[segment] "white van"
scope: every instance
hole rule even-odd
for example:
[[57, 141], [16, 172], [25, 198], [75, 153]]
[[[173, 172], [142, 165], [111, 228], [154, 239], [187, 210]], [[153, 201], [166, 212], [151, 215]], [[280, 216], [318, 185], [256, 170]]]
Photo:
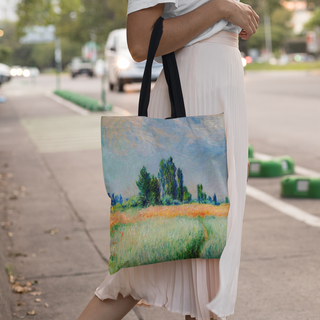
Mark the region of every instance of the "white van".
[[[128, 49], [127, 44], [126, 33], [126, 29], [118, 29], [113, 31], [109, 34], [105, 49], [105, 54], [108, 73], [109, 83], [109, 87], [112, 91], [116, 86], [119, 92], [123, 92], [124, 88], [124, 84], [129, 83], [137, 82], [141, 82], [142, 80], [145, 65], [145, 61], [141, 62], [135, 62], [132, 58]], [[162, 69], [162, 64], [158, 64], [154, 60], [152, 70], [152, 81], [156, 81]]]

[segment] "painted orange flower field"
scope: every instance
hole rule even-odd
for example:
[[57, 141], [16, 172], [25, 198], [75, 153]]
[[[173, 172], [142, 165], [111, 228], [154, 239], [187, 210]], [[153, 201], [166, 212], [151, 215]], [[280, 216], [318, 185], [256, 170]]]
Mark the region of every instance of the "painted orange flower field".
[[176, 206], [152, 206], [145, 208], [141, 209], [135, 213], [128, 211], [111, 213], [110, 218], [110, 226], [111, 228], [117, 224], [135, 223], [139, 221], [143, 221], [150, 218], [160, 217], [167, 218], [172, 218], [180, 216], [189, 217], [195, 218], [198, 217], [204, 218], [206, 216], [223, 217], [227, 217], [230, 205], [225, 203], [221, 204], [217, 206], [209, 204], [202, 204], [193, 203], [189, 204], [185, 204]]

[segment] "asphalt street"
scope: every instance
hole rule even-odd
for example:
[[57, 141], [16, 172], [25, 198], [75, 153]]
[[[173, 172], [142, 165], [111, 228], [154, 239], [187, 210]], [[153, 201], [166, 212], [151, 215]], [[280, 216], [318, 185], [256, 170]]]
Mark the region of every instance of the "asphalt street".
[[[80, 115], [49, 97], [55, 86], [55, 76], [43, 75], [36, 80], [16, 79], [1, 88], [0, 95], [6, 96], [7, 101], [0, 105], [0, 166], [2, 203], [0, 207], [0, 216], [3, 223], [0, 238], [4, 245], [4, 259], [16, 277], [23, 277], [22, 281], [30, 281], [35, 290], [41, 293], [38, 301], [29, 293], [12, 294], [13, 319], [26, 317], [28, 311], [35, 311], [34, 319], [52, 319], [65, 320], [76, 319], [91, 298], [95, 289], [105, 277], [108, 254], [108, 239], [109, 227], [107, 209], [110, 204], [107, 198], [102, 176], [99, 125], [101, 114]], [[249, 178], [250, 190], [262, 191], [248, 193], [244, 220], [241, 263], [235, 314], [229, 319], [240, 320], [320, 320], [320, 306], [320, 228], [298, 220], [285, 213], [287, 208], [295, 208], [320, 219], [320, 200], [304, 199], [285, 199], [280, 197], [280, 178]], [[248, 108], [249, 141], [253, 146], [258, 157], [289, 155], [295, 160], [295, 164], [313, 174], [320, 175], [320, 125], [320, 72], [247, 72], [245, 76]], [[97, 98], [101, 96], [101, 79], [82, 77], [72, 79], [68, 76], [62, 76], [61, 88]], [[139, 84], [125, 86], [125, 93], [107, 92], [107, 101], [136, 116], [139, 94]], [[127, 316], [128, 320], [184, 319], [181, 315], [171, 313], [162, 308], [135, 307]]]

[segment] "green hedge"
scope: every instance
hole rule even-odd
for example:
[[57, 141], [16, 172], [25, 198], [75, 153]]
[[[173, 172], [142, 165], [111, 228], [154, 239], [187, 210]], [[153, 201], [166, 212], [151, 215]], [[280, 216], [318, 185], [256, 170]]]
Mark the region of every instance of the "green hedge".
[[101, 105], [98, 100], [96, 100], [87, 96], [80, 95], [80, 94], [64, 90], [58, 90], [54, 91], [54, 93], [59, 96], [69, 101], [74, 103], [79, 106], [92, 111], [111, 111], [111, 106], [109, 105], [106, 107], [101, 106]]

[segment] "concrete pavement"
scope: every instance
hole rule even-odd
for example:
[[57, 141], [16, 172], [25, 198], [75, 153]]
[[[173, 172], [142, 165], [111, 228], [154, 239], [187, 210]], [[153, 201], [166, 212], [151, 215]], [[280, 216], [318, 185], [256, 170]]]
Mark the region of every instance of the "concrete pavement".
[[[1, 262], [12, 276], [13, 287], [26, 293], [11, 293], [8, 279], [2, 267], [1, 282], [5, 284], [1, 288], [2, 302], [0, 319], [6, 320], [31, 316], [35, 319], [77, 319], [80, 314], [93, 295], [95, 289], [103, 280], [107, 272], [108, 243], [109, 226], [107, 209], [110, 204], [107, 198], [103, 183], [101, 157], [99, 147], [99, 133], [94, 126], [99, 127], [100, 115], [79, 116], [54, 103], [44, 96], [36, 95], [30, 104], [24, 102], [22, 97], [11, 97], [0, 109], [0, 136], [1, 207], [1, 219], [3, 227], [1, 231], [1, 243], [5, 245], [2, 252]], [[150, 308], [139, 312], [140, 308], [136, 307], [126, 316], [126, 320], [136, 320], [144, 314], [150, 314]], [[175, 319], [183, 319], [178, 315], [173, 315], [164, 309], [158, 309], [157, 313], [159, 317], [169, 317]], [[70, 132], [78, 132], [78, 139], [74, 136], [71, 140], [67, 130], [68, 124], [73, 125]], [[81, 143], [88, 133], [91, 138], [85, 143]], [[63, 150], [57, 148], [57, 144], [65, 146]]]
[[[0, 305], [6, 313], [1, 313], [0, 319], [14, 319], [28, 317], [27, 312], [35, 312], [34, 319], [76, 319], [91, 298], [95, 289], [106, 276], [106, 259], [108, 255], [108, 241], [109, 225], [107, 211], [109, 204], [103, 182], [99, 138], [99, 116], [81, 116], [49, 99], [40, 91], [21, 90], [22, 95], [15, 95], [12, 88], [18, 84], [14, 83], [7, 88], [8, 101], [0, 106], [0, 188], [1, 197], [0, 216], [3, 223], [0, 233], [4, 263], [25, 290], [32, 287], [35, 292], [42, 292], [38, 297], [27, 293], [11, 293], [9, 282], [3, 281], [3, 270], [0, 284], [6, 298], [10, 298], [12, 311], [6, 304]], [[319, 268], [320, 252], [319, 244], [320, 230], [292, 219], [251, 197], [247, 197], [243, 234], [242, 255], [236, 312], [230, 319], [241, 320], [289, 319], [294, 320], [318, 320], [320, 312]], [[281, 138], [266, 145], [258, 125], [254, 132], [254, 144], [259, 151], [279, 155], [284, 151], [279, 143], [285, 141], [285, 128], [278, 125], [273, 128]], [[136, 308], [128, 314], [128, 320], [156, 320], [164, 318], [182, 320], [182, 316], [168, 312], [163, 308]], [[249, 184], [275, 197], [279, 197], [279, 178], [267, 179], [250, 179]], [[285, 153], [294, 153], [301, 165], [310, 165], [310, 169], [317, 170], [316, 152], [302, 155], [291, 140]], [[288, 200], [288, 202], [320, 217], [319, 200]], [[260, 116], [253, 106], [266, 89], [258, 86], [255, 95], [249, 96], [249, 111], [256, 119]], [[293, 107], [294, 112], [288, 128], [292, 131], [299, 118], [298, 108], [291, 99], [283, 108]], [[270, 110], [275, 114], [281, 109], [271, 103]], [[315, 105], [309, 104], [308, 110], [316, 112]], [[267, 118], [261, 129], [268, 126]], [[301, 136], [300, 145], [305, 140]], [[2, 283], [8, 287], [3, 290]], [[310, 130], [315, 127], [313, 122]]]

